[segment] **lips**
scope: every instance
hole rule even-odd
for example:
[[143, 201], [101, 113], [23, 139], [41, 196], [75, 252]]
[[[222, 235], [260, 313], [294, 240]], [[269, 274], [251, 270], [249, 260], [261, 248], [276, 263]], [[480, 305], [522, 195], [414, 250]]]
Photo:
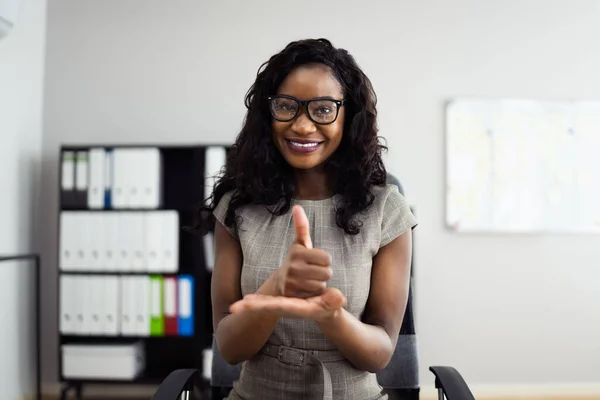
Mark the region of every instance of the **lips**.
[[316, 150], [324, 142], [320, 141], [315, 141], [300, 139], [286, 139], [286, 142], [291, 150], [302, 153], [309, 153]]

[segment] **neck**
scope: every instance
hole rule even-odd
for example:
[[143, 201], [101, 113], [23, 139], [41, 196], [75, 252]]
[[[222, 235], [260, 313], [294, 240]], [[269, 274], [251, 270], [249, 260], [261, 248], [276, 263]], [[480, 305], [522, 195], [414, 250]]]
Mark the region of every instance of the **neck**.
[[299, 200], [319, 200], [328, 198], [332, 196], [333, 192], [327, 175], [323, 169], [317, 170], [295, 170], [295, 181], [296, 185], [295, 190], [294, 197]]

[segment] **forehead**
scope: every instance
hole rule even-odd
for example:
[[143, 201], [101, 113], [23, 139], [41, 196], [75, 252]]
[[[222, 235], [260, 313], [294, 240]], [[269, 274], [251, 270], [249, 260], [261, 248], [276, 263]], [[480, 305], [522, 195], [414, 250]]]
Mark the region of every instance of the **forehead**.
[[342, 88], [329, 67], [321, 64], [301, 66], [294, 69], [288, 74], [278, 89], [277, 94], [283, 94], [293, 96], [303, 100], [319, 97], [332, 97], [338, 99], [342, 98], [343, 94]]

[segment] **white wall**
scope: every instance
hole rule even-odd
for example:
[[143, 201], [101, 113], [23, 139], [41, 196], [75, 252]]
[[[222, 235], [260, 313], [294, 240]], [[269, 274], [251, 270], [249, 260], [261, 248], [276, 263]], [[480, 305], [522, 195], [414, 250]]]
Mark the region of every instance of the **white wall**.
[[[260, 64], [294, 38], [326, 36], [352, 52], [372, 80], [379, 95], [380, 127], [390, 146], [388, 166], [402, 181], [421, 221], [416, 233], [417, 320], [420, 343], [423, 387], [434, 383], [427, 367], [433, 364], [455, 365], [473, 386], [560, 385], [584, 385], [600, 382], [600, 292], [598, 288], [600, 237], [574, 236], [456, 236], [444, 231], [443, 103], [449, 98], [462, 95], [528, 97], [547, 99], [600, 99], [600, 54], [598, 50], [600, 3], [595, 1], [517, 0], [498, 2], [470, 0], [408, 1], [316, 1], [290, 2], [259, 0], [250, 2], [172, 1], [81, 2], [53, 0], [49, 7], [46, 112], [44, 143], [43, 223], [44, 253], [48, 260], [56, 260], [57, 156], [60, 143], [119, 143], [218, 142], [233, 140], [243, 120], [243, 97]], [[56, 287], [50, 286], [45, 289], [45, 380], [56, 379]]]
[[[2, 188], [0, 199], [0, 255], [37, 251], [37, 217], [39, 213], [39, 193], [42, 135], [42, 98], [45, 46], [46, 0], [21, 0], [15, 30], [0, 42], [0, 181]], [[33, 264], [28, 262], [0, 263], [0, 316], [3, 326], [0, 332], [0, 389], [3, 399], [13, 400], [25, 393], [31, 393], [34, 388], [35, 373], [33, 335]]]

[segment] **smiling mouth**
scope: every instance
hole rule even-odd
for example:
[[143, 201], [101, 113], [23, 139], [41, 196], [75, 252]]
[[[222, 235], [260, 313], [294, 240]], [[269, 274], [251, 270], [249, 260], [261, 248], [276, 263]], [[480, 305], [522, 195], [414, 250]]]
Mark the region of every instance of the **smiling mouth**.
[[298, 153], [310, 153], [314, 151], [319, 148], [323, 141], [309, 141], [305, 140], [285, 139], [286, 142], [291, 150]]
[[287, 142], [296, 147], [311, 148], [317, 147], [320, 144], [324, 142], [315, 141], [295, 140], [290, 139], [286, 139]]

